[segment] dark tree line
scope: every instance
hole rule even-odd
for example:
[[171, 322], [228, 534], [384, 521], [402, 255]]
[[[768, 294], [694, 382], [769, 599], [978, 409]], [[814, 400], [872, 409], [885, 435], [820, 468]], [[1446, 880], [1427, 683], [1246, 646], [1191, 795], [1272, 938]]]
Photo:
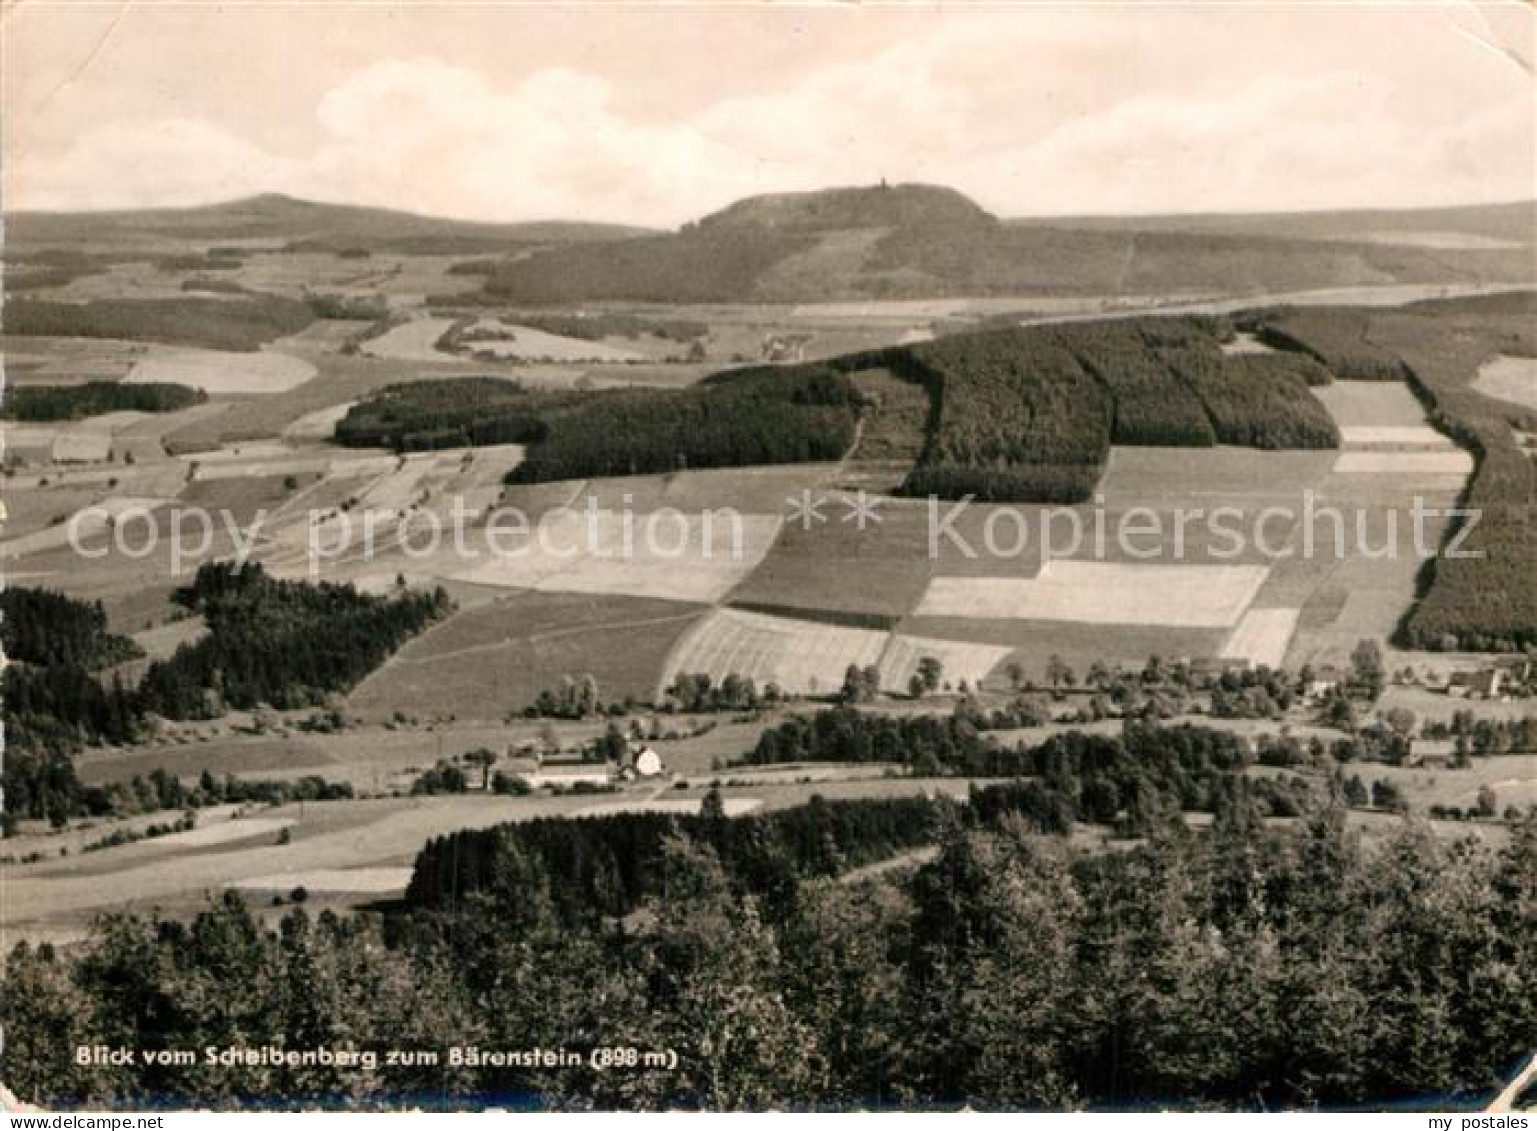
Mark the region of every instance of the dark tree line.
[[44, 386], [22, 386], [8, 390], [0, 409], [0, 418], [30, 422], [71, 421], [118, 411], [158, 413], [172, 412], [204, 402], [208, 398], [204, 391], [175, 383], [91, 381], [76, 385]]
[[530, 446], [526, 459], [508, 475], [508, 482], [525, 483], [574, 478], [657, 473], [689, 469], [839, 460], [851, 447], [863, 398], [847, 377], [821, 366], [742, 370], [681, 390], [631, 389], [591, 393], [542, 417], [549, 432]]
[[335, 427], [334, 439], [347, 446], [388, 447], [400, 452], [505, 443], [525, 443], [542, 437], [548, 431], [540, 413], [569, 399], [570, 395], [533, 394], [517, 381], [491, 377], [464, 377], [441, 380], [407, 382], [387, 386], [349, 409]]
[[5, 828], [8, 832], [21, 817], [61, 822], [79, 813], [105, 811], [93, 805], [75, 776], [70, 754], [87, 744], [128, 742], [138, 735], [140, 719], [132, 693], [116, 678], [104, 684], [97, 671], [143, 654], [131, 639], [108, 632], [105, 612], [100, 604], [79, 601], [49, 590], [13, 586], [0, 593], [0, 641], [9, 662], [0, 681], [6, 723], [3, 779]]
[[663, 848], [668, 838], [679, 833], [710, 845], [751, 892], [767, 900], [785, 897], [801, 876], [830, 876], [931, 842], [940, 804], [921, 797], [827, 801], [816, 797], [808, 805], [728, 819], [714, 794], [698, 816], [681, 816], [648, 811], [579, 819], [547, 818], [455, 833], [429, 841], [418, 857], [406, 900], [416, 907], [452, 915], [487, 898], [513, 919], [544, 913], [570, 925], [629, 913], [664, 885]]
[[79, 303], [19, 299], [6, 303], [6, 330], [7, 334], [122, 339], [248, 352], [276, 338], [299, 332], [316, 319], [307, 303], [276, 295], [254, 295], [240, 298], [213, 298], [192, 296], [160, 299], [95, 299]]
[[130, 638], [108, 632], [106, 612], [100, 602], [84, 602], [52, 590], [26, 587], [8, 587], [0, 592], [0, 643], [8, 660], [43, 666], [70, 665], [92, 671], [144, 655]]

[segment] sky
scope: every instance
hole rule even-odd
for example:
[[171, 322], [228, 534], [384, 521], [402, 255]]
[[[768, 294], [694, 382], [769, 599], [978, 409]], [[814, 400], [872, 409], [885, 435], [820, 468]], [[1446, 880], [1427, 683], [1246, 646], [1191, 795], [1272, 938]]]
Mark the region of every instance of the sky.
[[6, 210], [184, 206], [268, 192], [488, 220], [568, 218], [673, 226], [749, 194], [886, 181], [950, 184], [1002, 216], [1427, 207], [1537, 197], [1537, 11], [1530, 3], [1313, 3], [723, 4], [186, 3], [12, 0], [0, 21], [0, 188]]

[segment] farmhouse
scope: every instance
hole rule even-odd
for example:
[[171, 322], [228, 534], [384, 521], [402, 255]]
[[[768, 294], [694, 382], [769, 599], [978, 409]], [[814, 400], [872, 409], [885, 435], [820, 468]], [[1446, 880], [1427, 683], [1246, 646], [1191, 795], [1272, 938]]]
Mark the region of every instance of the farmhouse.
[[557, 790], [570, 789], [577, 786], [598, 787], [610, 785], [613, 774], [606, 767], [590, 770], [570, 770], [542, 771], [536, 774], [526, 775], [525, 780], [535, 788], [549, 788]]
[[1454, 740], [1413, 739], [1403, 764], [1408, 767], [1446, 769], [1454, 766], [1457, 761], [1457, 746]]
[[1460, 672], [1453, 675], [1448, 685], [1447, 694], [1454, 697], [1487, 700], [1493, 700], [1500, 695], [1506, 674], [1501, 668], [1494, 667], [1471, 672]]

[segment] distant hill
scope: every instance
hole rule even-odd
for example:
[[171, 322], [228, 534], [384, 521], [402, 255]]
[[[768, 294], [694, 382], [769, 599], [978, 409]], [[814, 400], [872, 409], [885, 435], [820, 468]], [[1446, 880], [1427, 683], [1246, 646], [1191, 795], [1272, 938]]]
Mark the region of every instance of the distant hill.
[[1236, 216], [1000, 220], [953, 190], [930, 185], [884, 185], [750, 197], [672, 233], [550, 249], [504, 262], [489, 277], [486, 289], [497, 298], [527, 304], [614, 301], [692, 302], [731, 301], [797, 302], [858, 299], [1097, 293], [1214, 292], [1238, 294], [1384, 284], [1535, 283], [1533, 204], [1403, 212]]
[[500, 224], [440, 218], [393, 210], [308, 201], [277, 194], [266, 194], [229, 202], [189, 208], [91, 212], [16, 212], [5, 214], [7, 246], [22, 251], [46, 248], [89, 248], [95, 250], [162, 250], [172, 245], [203, 246], [259, 240], [340, 248], [448, 254], [490, 254], [532, 246], [621, 239], [641, 234], [646, 230], [619, 225], [557, 221]]
[[1489, 204], [1402, 210], [1379, 209], [1282, 213], [1217, 213], [1103, 217], [1010, 218], [1004, 222], [1013, 227], [1048, 227], [1111, 231], [1147, 231], [1258, 236], [1274, 238], [1354, 242], [1390, 242], [1395, 239], [1426, 245], [1425, 237], [1463, 236], [1470, 245], [1484, 241], [1531, 246], [1537, 239], [1537, 200]]
[[1226, 295], [1396, 284], [1537, 284], [1537, 202], [1440, 209], [1283, 214], [999, 219], [953, 189], [926, 184], [885, 184], [749, 197], [668, 233], [618, 225], [554, 221], [500, 224], [438, 218], [399, 211], [306, 201], [273, 194], [196, 208], [84, 213], [19, 212], [6, 216], [6, 259], [68, 268], [67, 256], [88, 253], [98, 260], [258, 242], [305, 249], [474, 256], [492, 299], [529, 306], [604, 301], [676, 303], [757, 302], [1089, 294], [1218, 293]]

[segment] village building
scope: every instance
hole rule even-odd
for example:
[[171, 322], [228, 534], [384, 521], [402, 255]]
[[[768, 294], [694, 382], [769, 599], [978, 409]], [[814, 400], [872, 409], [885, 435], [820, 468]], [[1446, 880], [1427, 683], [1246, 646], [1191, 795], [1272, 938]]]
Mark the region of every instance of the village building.
[[1411, 740], [1409, 749], [1402, 763], [1407, 767], [1430, 769], [1446, 769], [1454, 767], [1458, 760], [1457, 744], [1455, 740], [1430, 739], [1419, 738]]

